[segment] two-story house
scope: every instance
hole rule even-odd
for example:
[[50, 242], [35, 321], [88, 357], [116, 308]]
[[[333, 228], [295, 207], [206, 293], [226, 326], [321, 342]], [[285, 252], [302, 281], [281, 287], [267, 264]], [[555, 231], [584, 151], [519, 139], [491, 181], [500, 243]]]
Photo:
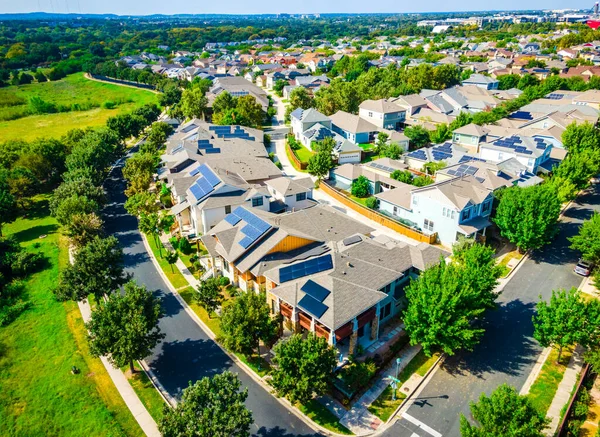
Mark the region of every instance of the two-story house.
[[463, 86], [469, 85], [473, 85], [484, 89], [491, 90], [497, 90], [499, 86], [499, 81], [489, 76], [486, 76], [482, 74], [472, 74], [470, 77], [462, 81]]
[[385, 99], [380, 99], [378, 100], [366, 100], [361, 103], [359, 107], [359, 116], [369, 121], [378, 127], [393, 130], [400, 129], [406, 118], [406, 110], [389, 100]]
[[314, 108], [310, 108], [305, 110], [301, 108], [296, 108], [290, 115], [292, 131], [296, 139], [300, 141], [306, 146], [310, 148], [310, 143], [308, 144], [304, 144], [303, 138], [308, 135], [304, 134], [316, 125], [318, 125], [330, 130], [332, 129], [332, 123], [329, 118]]
[[477, 154], [479, 151], [479, 145], [486, 141], [486, 136], [489, 130], [485, 127], [470, 123], [453, 131], [452, 143], [466, 148], [472, 153]]
[[285, 212], [294, 211], [307, 208], [315, 205], [316, 203], [313, 199], [313, 192], [314, 184], [313, 180], [309, 177], [292, 179], [288, 177], [280, 177], [266, 181], [265, 184], [271, 197], [271, 205], [276, 203], [278, 207], [277, 210], [273, 205], [270, 209], [270, 212]]
[[484, 143], [480, 145], [480, 158], [496, 162], [500, 162], [513, 157], [526, 166], [529, 172], [536, 174], [540, 166], [549, 160], [553, 146], [549, 140], [545, 138], [535, 136], [529, 137], [522, 135], [514, 135], [498, 139], [492, 142]]

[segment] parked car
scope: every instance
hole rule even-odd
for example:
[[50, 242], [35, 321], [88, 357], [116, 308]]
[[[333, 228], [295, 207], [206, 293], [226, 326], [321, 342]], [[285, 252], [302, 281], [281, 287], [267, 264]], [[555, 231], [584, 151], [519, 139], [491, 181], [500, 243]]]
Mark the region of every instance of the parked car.
[[580, 258], [577, 264], [574, 269], [574, 272], [578, 274], [586, 277], [590, 275], [593, 269], [593, 267], [592, 263], [586, 261], [582, 258]]

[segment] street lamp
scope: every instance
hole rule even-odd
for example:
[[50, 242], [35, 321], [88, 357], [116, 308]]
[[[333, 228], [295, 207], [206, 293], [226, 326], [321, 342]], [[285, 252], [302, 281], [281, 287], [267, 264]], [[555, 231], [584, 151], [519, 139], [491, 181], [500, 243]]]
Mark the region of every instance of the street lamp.
[[398, 378], [399, 370], [399, 365], [401, 362], [402, 361], [400, 357], [399, 357], [397, 358], [396, 359], [396, 379]]

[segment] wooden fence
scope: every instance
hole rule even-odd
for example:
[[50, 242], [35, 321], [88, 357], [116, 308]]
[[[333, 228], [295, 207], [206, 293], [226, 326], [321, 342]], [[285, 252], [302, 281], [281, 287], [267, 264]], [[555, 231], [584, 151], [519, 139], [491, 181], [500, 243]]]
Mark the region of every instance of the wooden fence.
[[302, 170], [306, 170], [308, 163], [299, 160], [299, 159], [294, 152], [290, 146], [289, 142], [286, 139], [286, 149], [288, 156], [293, 162], [296, 169]]
[[435, 233], [428, 235], [422, 233], [380, 213], [364, 206], [354, 201], [347, 196], [337, 190], [324, 181], [320, 181], [320, 188], [325, 192], [350, 208], [381, 225], [389, 228], [401, 234], [418, 241], [432, 244], [436, 242], [437, 238], [437, 234]]

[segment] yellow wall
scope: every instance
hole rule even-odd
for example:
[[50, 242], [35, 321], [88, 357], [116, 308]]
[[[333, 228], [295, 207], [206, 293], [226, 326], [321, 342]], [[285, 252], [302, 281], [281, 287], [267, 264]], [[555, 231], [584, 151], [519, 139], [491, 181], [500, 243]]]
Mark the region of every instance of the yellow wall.
[[299, 237], [292, 236], [288, 236], [280, 242], [267, 253], [286, 252], [302, 247], [315, 242], [312, 240], [306, 239]]

